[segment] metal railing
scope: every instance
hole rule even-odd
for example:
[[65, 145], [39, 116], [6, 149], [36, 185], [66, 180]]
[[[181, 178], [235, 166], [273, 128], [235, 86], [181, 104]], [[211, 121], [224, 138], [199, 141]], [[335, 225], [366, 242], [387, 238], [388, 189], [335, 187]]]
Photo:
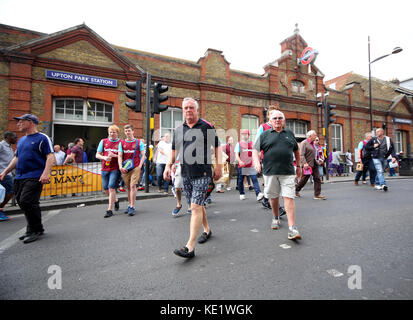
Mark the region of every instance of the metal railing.
[[94, 162], [92, 163], [82, 163], [65, 165], [53, 166], [50, 173], [50, 184], [44, 184], [40, 200], [50, 200], [59, 197], [82, 196], [100, 195], [103, 191], [101, 181], [101, 162]]

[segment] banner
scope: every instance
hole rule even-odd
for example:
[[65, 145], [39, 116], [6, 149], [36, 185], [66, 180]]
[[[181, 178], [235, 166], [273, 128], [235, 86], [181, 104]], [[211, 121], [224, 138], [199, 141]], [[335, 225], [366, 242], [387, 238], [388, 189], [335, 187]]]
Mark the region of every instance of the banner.
[[100, 161], [95, 163], [83, 163], [71, 165], [61, 165], [52, 167], [50, 174], [50, 184], [44, 184], [41, 196], [52, 196], [79, 193], [84, 193], [102, 190], [101, 177], [101, 165]]

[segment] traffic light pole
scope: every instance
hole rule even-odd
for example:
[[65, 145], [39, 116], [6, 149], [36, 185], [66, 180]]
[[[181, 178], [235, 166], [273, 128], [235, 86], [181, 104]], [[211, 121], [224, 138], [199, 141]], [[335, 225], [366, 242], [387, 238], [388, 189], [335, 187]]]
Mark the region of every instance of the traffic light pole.
[[327, 182], [329, 179], [329, 148], [328, 144], [329, 140], [329, 122], [327, 118], [329, 115], [329, 113], [327, 111], [328, 106], [327, 105], [327, 97], [324, 97], [323, 106], [325, 107], [321, 109], [324, 109], [324, 125], [323, 130], [325, 130], [325, 147], [326, 153], [325, 151], [326, 157], [325, 161], [326, 169], [326, 176]]
[[149, 160], [150, 152], [149, 147], [151, 143], [150, 127], [151, 109], [150, 101], [151, 97], [151, 75], [148, 73], [146, 73], [146, 152], [145, 173], [145, 193], [149, 193], [149, 175], [150, 165]]

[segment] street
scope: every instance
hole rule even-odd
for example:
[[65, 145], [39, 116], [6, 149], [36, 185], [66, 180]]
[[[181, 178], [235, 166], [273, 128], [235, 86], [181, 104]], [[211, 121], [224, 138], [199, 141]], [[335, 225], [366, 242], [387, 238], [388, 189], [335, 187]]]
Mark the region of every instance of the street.
[[[25, 218], [22, 214], [11, 216], [11, 221], [0, 223], [0, 299], [134, 299], [165, 300], [186, 299], [190, 300], [227, 299], [231, 300], [326, 299], [352, 299], [359, 300], [396, 299], [409, 300], [413, 298], [413, 240], [411, 236], [413, 224], [412, 179], [391, 180], [388, 193], [376, 190], [367, 185], [354, 186], [352, 182], [322, 184], [325, 201], [313, 200], [312, 186], [309, 182], [301, 192], [302, 198], [296, 199], [296, 221], [303, 238], [298, 242], [287, 240], [288, 224], [284, 215], [280, 230], [271, 230], [271, 213], [256, 201], [254, 192], [247, 192], [247, 199], [240, 202], [238, 192], [234, 190], [223, 194], [212, 193], [213, 203], [206, 208], [213, 236], [204, 245], [197, 244], [194, 259], [186, 260], [174, 255], [172, 251], [185, 245], [189, 234], [190, 214], [175, 218], [170, 214], [176, 203], [173, 197], [137, 201], [137, 214], [133, 217], [124, 214], [125, 202], [121, 202], [121, 208], [112, 218], [104, 219], [106, 204], [42, 212], [46, 233], [36, 242], [24, 244], [17, 239], [25, 230]], [[187, 208], [185, 203], [181, 212], [185, 212]]]

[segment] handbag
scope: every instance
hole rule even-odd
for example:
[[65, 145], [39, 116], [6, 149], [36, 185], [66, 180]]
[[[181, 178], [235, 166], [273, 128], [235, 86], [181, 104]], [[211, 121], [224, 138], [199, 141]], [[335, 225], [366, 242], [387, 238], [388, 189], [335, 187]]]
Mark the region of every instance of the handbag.
[[356, 171], [363, 171], [363, 167], [364, 167], [362, 163], [357, 163], [356, 167]]
[[312, 169], [309, 165], [307, 169], [303, 168], [303, 174], [306, 175], [311, 175], [312, 173]]
[[131, 159], [124, 160], [122, 163], [122, 168], [128, 171], [129, 172], [135, 168], [134, 164], [134, 160], [138, 145], [140, 144], [140, 140], [138, 139], [136, 144], [133, 156], [133, 158]]

